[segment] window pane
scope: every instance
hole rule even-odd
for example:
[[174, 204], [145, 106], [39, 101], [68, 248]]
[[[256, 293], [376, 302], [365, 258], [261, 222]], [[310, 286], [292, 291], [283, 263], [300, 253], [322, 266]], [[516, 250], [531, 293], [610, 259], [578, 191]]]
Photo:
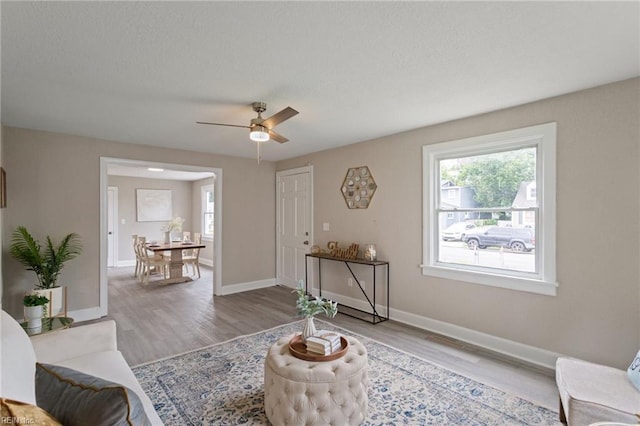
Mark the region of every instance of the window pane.
[[[535, 228], [535, 211], [489, 212], [468, 212], [475, 220], [464, 220], [464, 214], [456, 212], [457, 217], [450, 219], [451, 212], [439, 212], [439, 223], [441, 231], [438, 246], [438, 262], [466, 265], [482, 268], [506, 270], [529, 273], [536, 273]], [[498, 218], [510, 216], [508, 220]]]
[[213, 235], [214, 229], [214, 216], [213, 212], [206, 212], [208, 213], [204, 213], [204, 235], [208, 235], [209, 236]]
[[441, 191], [440, 196], [440, 209], [467, 208], [527, 208], [537, 206], [536, 198], [536, 147], [526, 148], [487, 154], [446, 159], [439, 161]]
[[214, 229], [214, 194], [213, 185], [207, 185], [201, 187], [202, 203], [201, 207], [202, 209], [202, 235], [210, 238], [213, 237]]

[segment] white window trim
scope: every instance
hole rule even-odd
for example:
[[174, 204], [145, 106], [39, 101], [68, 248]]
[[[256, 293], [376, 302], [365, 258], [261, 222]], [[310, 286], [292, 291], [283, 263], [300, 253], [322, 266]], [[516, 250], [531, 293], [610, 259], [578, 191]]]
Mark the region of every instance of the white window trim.
[[[423, 146], [423, 262], [421, 266], [423, 275], [431, 276], [484, 285], [555, 296], [558, 285], [556, 281], [556, 148], [556, 123], [547, 123], [541, 125], [464, 139]], [[436, 256], [438, 240], [436, 210], [440, 188], [440, 181], [438, 161], [444, 159], [483, 154], [508, 149], [533, 146], [537, 147], [537, 196], [539, 208], [536, 242], [536, 249], [541, 251], [536, 257], [537, 274], [523, 274], [497, 271], [491, 272], [474, 270], [470, 268], [437, 262]]]
[[[214, 184], [207, 184], [205, 185], [201, 185], [201, 196], [200, 201], [201, 199], [200, 208], [200, 225], [202, 237], [203, 241], [213, 241], [213, 234], [205, 234], [205, 222], [204, 215], [206, 212], [206, 206], [207, 202], [205, 198], [207, 192], [214, 192]], [[215, 209], [214, 211], [214, 221], [215, 219]], [[214, 233], [215, 231], [215, 224], [214, 226]]]

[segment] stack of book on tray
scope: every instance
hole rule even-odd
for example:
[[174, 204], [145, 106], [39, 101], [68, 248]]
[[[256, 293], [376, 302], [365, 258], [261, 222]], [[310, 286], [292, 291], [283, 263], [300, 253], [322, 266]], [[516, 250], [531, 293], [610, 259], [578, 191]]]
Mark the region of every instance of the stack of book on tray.
[[308, 353], [320, 355], [329, 355], [341, 349], [341, 341], [340, 336], [338, 333], [326, 330], [321, 330], [312, 336], [306, 339], [306, 348]]

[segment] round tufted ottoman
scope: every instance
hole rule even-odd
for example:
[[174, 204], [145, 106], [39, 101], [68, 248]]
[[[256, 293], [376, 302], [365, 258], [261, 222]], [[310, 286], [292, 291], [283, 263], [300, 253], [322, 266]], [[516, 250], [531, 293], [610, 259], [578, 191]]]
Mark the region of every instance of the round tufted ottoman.
[[367, 392], [368, 384], [368, 366], [366, 349], [356, 338], [344, 336], [349, 342], [349, 348], [346, 354], [337, 360], [325, 362], [312, 362], [299, 359], [291, 355], [288, 348], [289, 341], [293, 336], [280, 338], [270, 349], [265, 360], [265, 391], [264, 404], [267, 417], [274, 426], [295, 425], [358, 425], [366, 419], [368, 400]]

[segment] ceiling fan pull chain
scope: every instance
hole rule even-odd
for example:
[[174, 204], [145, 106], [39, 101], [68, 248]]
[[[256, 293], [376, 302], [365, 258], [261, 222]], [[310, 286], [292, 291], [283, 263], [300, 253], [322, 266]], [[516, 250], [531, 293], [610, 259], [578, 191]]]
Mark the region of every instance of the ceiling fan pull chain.
[[261, 158], [260, 151], [260, 147], [261, 143], [260, 142], [256, 142], [257, 148], [257, 163], [260, 164]]

